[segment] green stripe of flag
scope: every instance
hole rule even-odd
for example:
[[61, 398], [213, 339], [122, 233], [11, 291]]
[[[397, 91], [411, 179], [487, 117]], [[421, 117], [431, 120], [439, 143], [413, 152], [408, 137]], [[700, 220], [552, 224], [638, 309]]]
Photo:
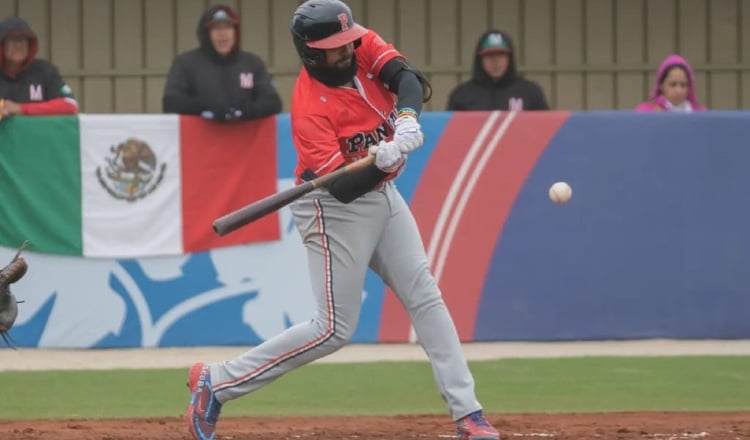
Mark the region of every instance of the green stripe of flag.
[[17, 247], [26, 239], [31, 241], [31, 250], [42, 252], [78, 255], [82, 254], [81, 221], [81, 167], [79, 143], [79, 125], [77, 116], [56, 117], [12, 117], [0, 121], [0, 246]]

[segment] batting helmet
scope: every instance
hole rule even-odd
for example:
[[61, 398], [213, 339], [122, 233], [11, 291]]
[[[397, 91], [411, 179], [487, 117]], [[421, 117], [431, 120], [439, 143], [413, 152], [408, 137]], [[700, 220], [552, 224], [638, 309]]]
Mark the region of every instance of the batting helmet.
[[298, 53], [304, 64], [312, 67], [326, 60], [324, 50], [337, 48], [358, 40], [368, 31], [355, 22], [350, 9], [346, 4], [339, 0], [308, 0], [297, 8], [292, 18], [291, 30], [294, 43]]

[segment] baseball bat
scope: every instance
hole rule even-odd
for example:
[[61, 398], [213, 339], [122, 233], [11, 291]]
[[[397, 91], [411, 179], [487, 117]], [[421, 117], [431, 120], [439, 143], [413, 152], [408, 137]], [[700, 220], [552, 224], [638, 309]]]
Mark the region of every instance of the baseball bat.
[[369, 155], [327, 174], [266, 197], [216, 219], [213, 223], [213, 229], [219, 236], [223, 236], [259, 219], [289, 204], [315, 189], [325, 187], [341, 175], [360, 170], [374, 163], [375, 155]]

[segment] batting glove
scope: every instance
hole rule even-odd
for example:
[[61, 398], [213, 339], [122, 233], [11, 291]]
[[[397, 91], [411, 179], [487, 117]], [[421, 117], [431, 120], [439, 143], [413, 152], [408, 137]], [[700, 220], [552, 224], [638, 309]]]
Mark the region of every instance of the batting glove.
[[410, 115], [404, 115], [396, 119], [395, 124], [395, 134], [393, 140], [399, 147], [402, 154], [407, 154], [423, 145], [424, 140], [424, 136], [419, 123], [415, 117]]
[[390, 173], [396, 170], [401, 166], [405, 159], [397, 144], [394, 142], [389, 142], [381, 141], [379, 145], [370, 146], [369, 153], [375, 155], [375, 163], [376, 167], [385, 172]]

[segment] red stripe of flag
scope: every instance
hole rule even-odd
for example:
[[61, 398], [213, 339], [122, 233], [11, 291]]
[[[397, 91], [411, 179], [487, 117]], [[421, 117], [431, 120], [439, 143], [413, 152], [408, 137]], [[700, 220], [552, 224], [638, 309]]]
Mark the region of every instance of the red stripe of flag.
[[271, 117], [255, 121], [220, 124], [193, 116], [180, 116], [182, 190], [183, 244], [185, 252], [195, 252], [220, 247], [262, 241], [278, 240], [280, 236], [278, 213], [273, 213], [223, 237], [216, 235], [211, 227], [216, 218], [275, 192], [277, 188], [277, 150], [276, 117]]

